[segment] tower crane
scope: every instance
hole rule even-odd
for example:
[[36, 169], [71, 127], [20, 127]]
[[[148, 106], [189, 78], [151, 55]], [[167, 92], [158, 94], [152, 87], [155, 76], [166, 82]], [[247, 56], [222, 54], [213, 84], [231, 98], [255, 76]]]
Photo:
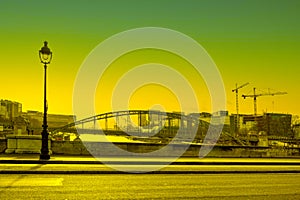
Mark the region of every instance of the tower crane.
[[236, 131], [238, 135], [239, 125], [239, 113], [238, 98], [238, 93], [239, 89], [240, 89], [248, 85], [250, 83], [248, 82], [239, 86], [236, 84], [236, 88], [231, 91], [236, 93]]
[[255, 99], [254, 100], [254, 116], [258, 115], [257, 114], [257, 97], [263, 96], [267, 96], [282, 95], [287, 94], [287, 92], [278, 92], [272, 93], [270, 92], [266, 93], [262, 93], [258, 94], [256, 93], [256, 89], [254, 86], [253, 91], [253, 95], [242, 95], [242, 96], [244, 99], [248, 97]]

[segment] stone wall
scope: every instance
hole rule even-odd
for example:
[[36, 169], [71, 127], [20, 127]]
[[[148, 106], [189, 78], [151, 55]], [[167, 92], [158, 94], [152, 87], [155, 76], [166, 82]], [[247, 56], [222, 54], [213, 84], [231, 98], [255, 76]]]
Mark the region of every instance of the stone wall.
[[[215, 146], [212, 151], [210, 151], [207, 157], [279, 157], [300, 156], [300, 149], [292, 149], [288, 150], [283, 148], [278, 148], [274, 149], [270, 148], [245, 147], [223, 146]], [[51, 141], [51, 146], [52, 154], [56, 155], [60, 154], [67, 155], [90, 155], [86, 148], [81, 141]], [[134, 143], [115, 143], [115, 145], [122, 149], [126, 152], [126, 151], [138, 153], [144, 153], [154, 151], [162, 148], [164, 144], [135, 143]], [[111, 148], [111, 143], [96, 143], [90, 142], [92, 143], [84, 143], [89, 149], [93, 149], [93, 154], [97, 154], [105, 149], [105, 154], [100, 154], [103, 156], [120, 156], [116, 152], [114, 148]], [[191, 145], [185, 152], [182, 156], [187, 157], [198, 157], [201, 145]], [[0, 153], [4, 153], [7, 148], [7, 139], [0, 139]], [[177, 145], [171, 145], [172, 152], [176, 153], [177, 152], [182, 151], [184, 146], [179, 144]], [[168, 156], [167, 152], [162, 152], [159, 156]]]
[[74, 155], [89, 155], [89, 153], [86, 149], [84, 145], [83, 145], [81, 141], [52, 141], [51, 145], [51, 149], [53, 154], [57, 154]]
[[4, 153], [7, 147], [7, 140], [5, 139], [0, 139], [0, 153]]
[[[122, 155], [113, 148], [110, 143], [104, 143], [86, 142], [84, 146], [81, 141], [52, 141], [51, 148], [53, 154], [78, 155], [90, 155], [90, 152], [86, 149], [92, 150], [92, 155], [111, 156], [126, 156], [126, 152], [143, 153], [147, 153], [158, 150], [164, 147], [164, 144], [135, 143], [114, 143], [115, 145], [124, 150], [125, 153]], [[219, 146], [215, 146], [209, 153], [206, 157], [281, 157], [288, 156], [287, 152], [282, 150], [274, 151], [268, 151], [271, 149], [259, 147], [247, 147], [249, 148], [241, 147], [237, 147]], [[170, 146], [173, 156], [180, 152], [184, 152], [183, 155], [181, 156], [188, 157], [198, 157], [201, 145], [191, 145], [184, 153], [185, 145], [174, 144]], [[167, 151], [161, 151], [160, 156], [170, 156]]]
[[[34, 153], [39, 154], [41, 149], [42, 141], [42, 136], [40, 135], [8, 135], [7, 137], [6, 135], [7, 143], [7, 148], [5, 151], [5, 153], [21, 153], [19, 154], [27, 153], [31, 154]], [[48, 142], [48, 146], [51, 154], [51, 142], [49, 138]]]

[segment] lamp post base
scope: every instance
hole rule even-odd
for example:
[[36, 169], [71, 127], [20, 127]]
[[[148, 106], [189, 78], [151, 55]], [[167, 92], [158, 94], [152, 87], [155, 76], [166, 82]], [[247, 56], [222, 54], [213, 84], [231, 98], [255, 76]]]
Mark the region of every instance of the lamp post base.
[[48, 154], [41, 154], [40, 156], [40, 160], [49, 160], [50, 159], [50, 155]]

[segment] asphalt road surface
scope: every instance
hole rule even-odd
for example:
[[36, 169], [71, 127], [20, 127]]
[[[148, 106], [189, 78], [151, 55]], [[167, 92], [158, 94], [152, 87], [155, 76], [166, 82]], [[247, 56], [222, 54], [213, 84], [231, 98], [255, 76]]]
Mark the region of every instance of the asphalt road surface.
[[91, 175], [73, 174], [75, 175], [46, 175], [36, 174], [30, 175], [4, 174], [0, 175], [0, 200], [9, 199], [79, 199], [231, 199], [300, 199], [300, 174], [269, 173], [267, 174], [113, 174], [109, 175], [105, 174]]

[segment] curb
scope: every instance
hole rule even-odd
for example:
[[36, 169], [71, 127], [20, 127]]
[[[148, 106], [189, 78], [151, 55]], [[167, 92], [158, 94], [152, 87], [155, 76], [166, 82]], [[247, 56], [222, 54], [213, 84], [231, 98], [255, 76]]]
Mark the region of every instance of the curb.
[[53, 160], [0, 160], [0, 164], [101, 164], [122, 165], [268, 165], [266, 166], [277, 165], [300, 166], [300, 162], [282, 162], [278, 161], [270, 162], [264, 162], [254, 161], [250, 162], [240, 161], [225, 162], [211, 161], [194, 161], [186, 162], [184, 161], [180, 162], [176, 161], [171, 163], [162, 161], [102, 161], [104, 162], [98, 161], [75, 161]]
[[102, 175], [109, 174], [124, 174], [131, 175], [160, 174], [268, 174], [289, 173], [289, 174], [296, 173], [300, 173], [300, 170], [279, 170], [269, 171], [265, 170], [261, 171], [246, 171], [248, 170], [242, 171], [163, 171], [141, 172], [135, 172], [129, 173], [131, 172], [115, 171], [60, 171], [62, 170], [56, 171], [12, 171], [6, 170], [8, 171], [0, 171], [0, 174], [67, 174], [65, 175], [72, 174], [104, 174]]

